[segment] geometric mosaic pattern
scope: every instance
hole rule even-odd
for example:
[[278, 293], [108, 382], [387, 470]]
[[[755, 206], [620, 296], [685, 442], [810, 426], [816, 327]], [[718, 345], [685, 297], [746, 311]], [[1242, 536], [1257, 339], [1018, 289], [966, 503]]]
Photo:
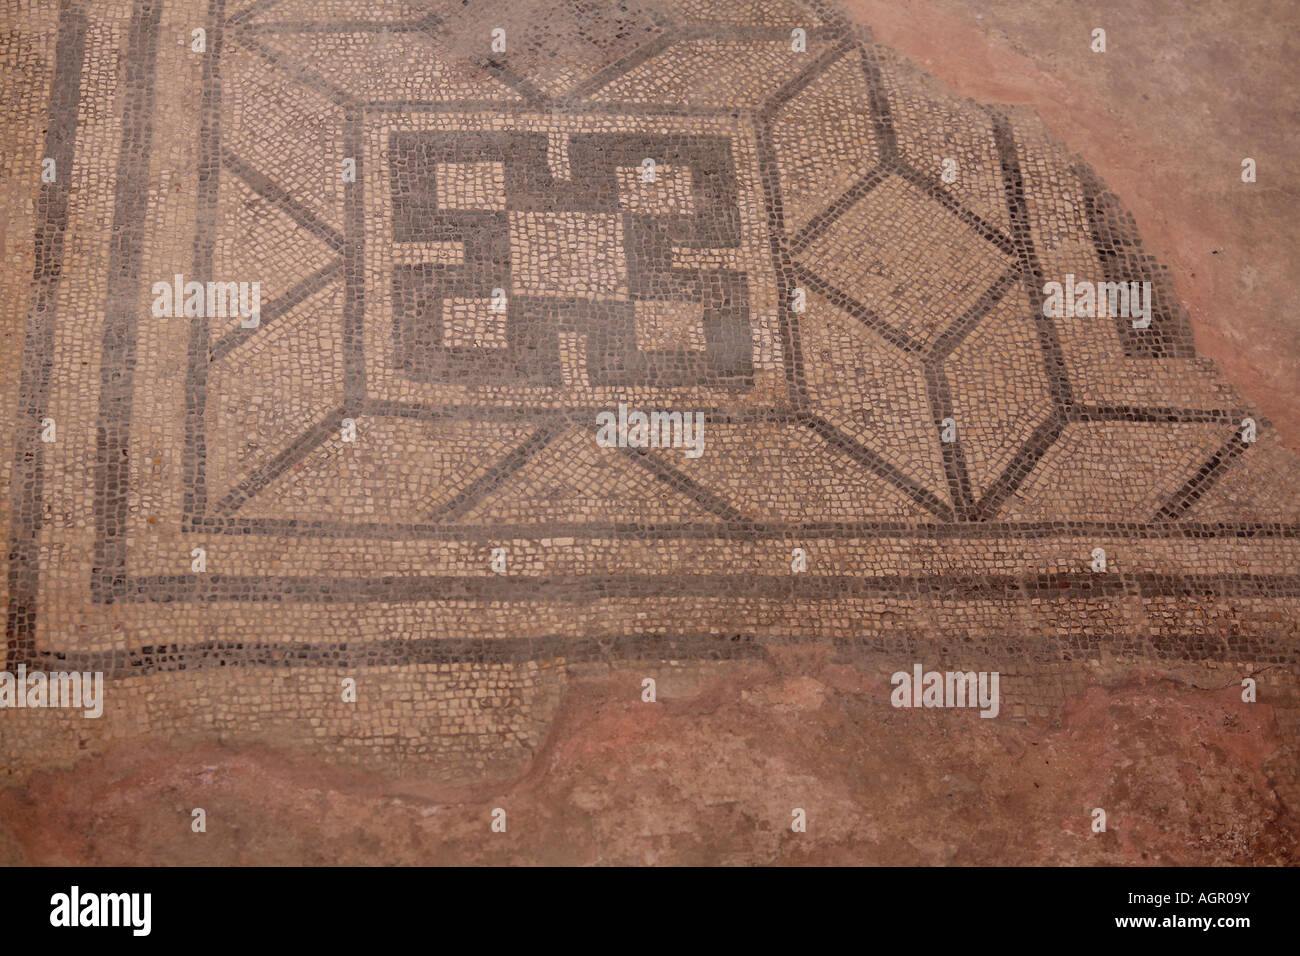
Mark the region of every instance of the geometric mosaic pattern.
[[[119, 21], [76, 2], [62, 9], [49, 79], [48, 133], [23, 162], [51, 155], [69, 175], [41, 187], [13, 470], [7, 660], [91, 665], [119, 677], [243, 665], [310, 667], [513, 662], [607, 654], [667, 658], [745, 656], [767, 641], [867, 641], [902, 634], [937, 643], [1006, 641], [1060, 656], [1106, 648], [1149, 655], [1293, 662], [1300, 503], [1294, 455], [1193, 348], [1186, 315], [1115, 197], [1030, 116], [958, 100], [820, 3], [667, 1], [582, 12], [578, 3], [136, 2]], [[619, 405], [703, 413], [705, 452], [597, 448], [594, 415]], [[173, 277], [261, 281], [261, 322], [151, 316], [150, 285]], [[1153, 283], [1153, 321], [1045, 317], [1042, 287], [1065, 276]], [[82, 79], [120, 53], [108, 88]], [[488, 35], [504, 26], [509, 53], [490, 53]], [[59, 421], [59, 442], [39, 441], [44, 417]], [[186, 44], [194, 26], [207, 30], [204, 55]], [[791, 573], [792, 549], [806, 550], [808, 571]], [[507, 551], [507, 573], [491, 570], [492, 548]], [[193, 547], [207, 553], [206, 572], [190, 571]], [[806, 52], [791, 51], [791, 30], [806, 30]], [[1244, 418], [1257, 420], [1258, 440], [1242, 440]]]

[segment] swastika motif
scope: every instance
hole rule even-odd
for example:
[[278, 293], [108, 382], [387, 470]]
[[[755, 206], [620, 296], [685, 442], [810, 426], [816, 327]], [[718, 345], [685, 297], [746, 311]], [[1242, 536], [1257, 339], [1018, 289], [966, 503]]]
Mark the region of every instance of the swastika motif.
[[[413, 376], [454, 382], [467, 375], [499, 383], [536, 381], [559, 384], [561, 329], [584, 337], [589, 345], [582, 356], [591, 383], [603, 385], [684, 385], [705, 381], [742, 385], [752, 382], [750, 311], [744, 272], [674, 266], [674, 250], [734, 250], [740, 246], [740, 222], [730, 141], [724, 138], [573, 133], [562, 144], [570, 165], [568, 180], [554, 179], [545, 133], [410, 133], [394, 133], [389, 141], [394, 243], [434, 244], [440, 257], [455, 249], [455, 264], [434, 261], [399, 265], [393, 280], [398, 315], [395, 331], [400, 365]], [[636, 336], [636, 306], [656, 303], [693, 314], [703, 348], [640, 348]], [[479, 316], [488, 329], [481, 344], [450, 339], [458, 306]], [[655, 202], [663, 190], [651, 188], [662, 174], [680, 191], [680, 204]], [[499, 288], [510, 303], [493, 323], [492, 294]], [[643, 160], [656, 164], [653, 183], [642, 183]]]

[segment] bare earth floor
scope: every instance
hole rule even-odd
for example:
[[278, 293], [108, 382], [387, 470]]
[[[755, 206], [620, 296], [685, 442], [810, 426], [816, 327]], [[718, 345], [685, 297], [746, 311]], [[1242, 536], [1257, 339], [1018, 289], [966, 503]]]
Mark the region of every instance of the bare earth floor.
[[[1072, 5], [993, 3], [977, 22], [959, 0], [836, 7], [814, 0], [367, 2], [356, 0], [139, 0], [110, 7], [78, 1], [4, 4], [3, 416], [6, 673], [103, 673], [103, 716], [40, 706], [0, 708], [0, 863], [1288, 863], [1300, 835], [1299, 485], [1293, 420], [1296, 356], [1293, 191], [1273, 184], [1294, 94], [1285, 83], [1252, 105], [1260, 132], [1239, 150], [1226, 128], [1201, 166], [1183, 153], [1163, 180], [1131, 81], [1097, 77], [1122, 72], [1141, 34], [1116, 5], [1108, 52], [1088, 50], [1092, 22]], [[900, 707], [892, 676], [912, 669], [997, 674], [997, 699], [979, 708]], [[1171, 53], [1151, 76], [1224, 118], [1229, 94], [1194, 81], [1195, 61]], [[1259, 48], [1229, 30], [1219, 58], [1258, 64]], [[1165, 92], [1151, 115], [1191, 137]], [[1269, 47], [1259, 69], [1284, 73], [1287, 51]], [[1259, 292], [1231, 314], [1228, 284]], [[1260, 178], [1243, 183], [1239, 157], [1255, 153]]]

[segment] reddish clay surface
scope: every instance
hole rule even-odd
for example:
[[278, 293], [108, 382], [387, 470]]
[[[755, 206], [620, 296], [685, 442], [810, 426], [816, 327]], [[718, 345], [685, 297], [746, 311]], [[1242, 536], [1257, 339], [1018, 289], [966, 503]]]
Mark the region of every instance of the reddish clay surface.
[[[1298, 823], [1275, 796], [1264, 766], [1279, 741], [1269, 706], [1242, 704], [1238, 688], [1195, 690], [1155, 675], [1134, 675], [1113, 690], [1096, 687], [1067, 704], [1055, 725], [980, 719], [975, 712], [893, 710], [884, 679], [801, 655], [764, 666], [750, 666], [687, 697], [646, 704], [638, 699], [639, 675], [630, 671], [571, 685], [548, 741], [521, 777], [476, 788], [453, 789], [350, 773], [270, 750], [233, 751], [216, 745], [179, 752], [122, 751], [91, 759], [68, 771], [40, 773], [23, 788], [0, 792], [0, 862], [46, 864], [359, 864], [500, 863], [513, 864], [1035, 864], [1140, 864], [1287, 863], [1295, 852]], [[1109, 814], [1105, 834], [1091, 833], [1092, 810], [1100, 806]], [[190, 832], [191, 809], [207, 810], [207, 833]], [[490, 833], [491, 812], [507, 810], [507, 833]], [[808, 812], [807, 833], [790, 831], [795, 806]]]

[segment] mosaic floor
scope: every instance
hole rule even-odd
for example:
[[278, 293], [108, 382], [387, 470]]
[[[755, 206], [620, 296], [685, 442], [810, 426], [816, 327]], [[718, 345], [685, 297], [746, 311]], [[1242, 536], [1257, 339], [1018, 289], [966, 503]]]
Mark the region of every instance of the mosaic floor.
[[[569, 668], [591, 661], [756, 658], [770, 644], [820, 642], [998, 666], [1020, 714], [1070, 692], [1074, 662], [1111, 659], [1295, 668], [1300, 508], [1295, 455], [1193, 346], [1187, 315], [1116, 196], [1030, 114], [961, 101], [824, 4], [769, 0], [412, 3], [347, 0], [144, 0], [112, 5], [75, 2], [19, 7], [4, 74], [34, 76], [6, 117], [10, 189], [27, 198], [2, 277], [10, 316], [8, 479], [7, 667], [101, 670], [110, 678], [105, 720], [93, 723], [47, 712], [7, 712], [0, 757], [8, 766], [146, 733], [247, 735], [286, 726], [324, 752], [486, 764], [535, 749]], [[1046, 314], [1046, 285], [1082, 281], [1150, 284], [1150, 320]], [[192, 297], [190, 283], [256, 283], [261, 309], [246, 315], [206, 287]], [[663, 415], [662, 441], [637, 447], [638, 412]], [[626, 417], [628, 442], [598, 443], [600, 415]], [[346, 676], [369, 688], [355, 704], [338, 700]]]

